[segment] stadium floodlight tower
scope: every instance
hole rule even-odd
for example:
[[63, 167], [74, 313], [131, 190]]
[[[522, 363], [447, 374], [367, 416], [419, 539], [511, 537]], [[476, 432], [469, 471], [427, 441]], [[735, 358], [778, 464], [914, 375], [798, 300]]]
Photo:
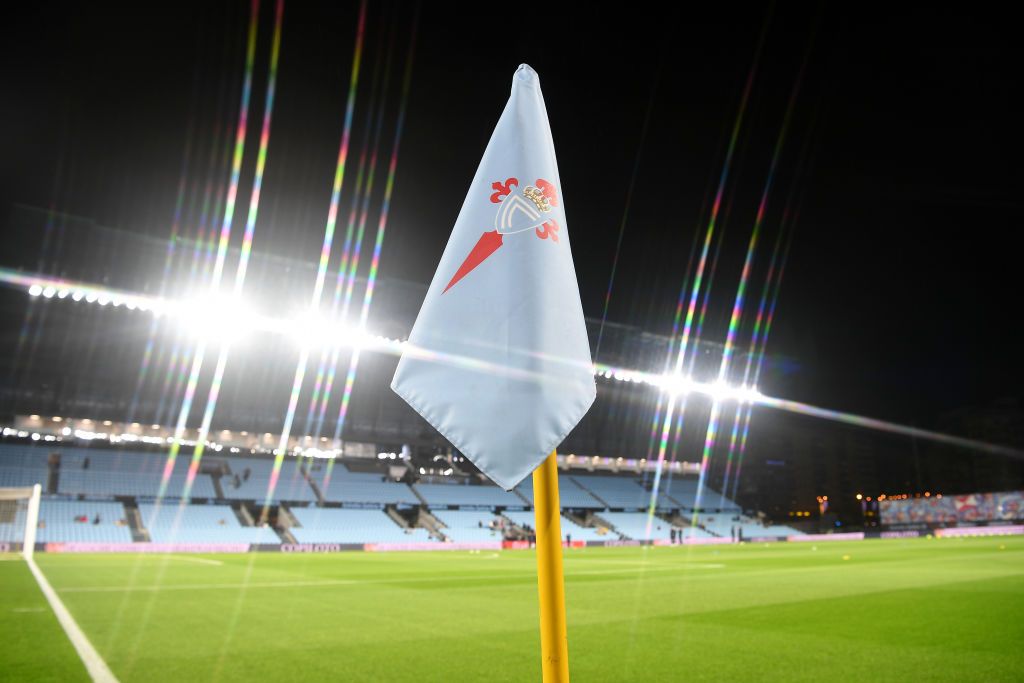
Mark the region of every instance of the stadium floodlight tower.
[[31, 560], [34, 552], [39, 513], [41, 493], [41, 485], [37, 483], [30, 487], [8, 488], [0, 488], [0, 521], [6, 527], [8, 523], [15, 533], [8, 539], [13, 542], [18, 542], [19, 536], [22, 543], [22, 555], [27, 560]]

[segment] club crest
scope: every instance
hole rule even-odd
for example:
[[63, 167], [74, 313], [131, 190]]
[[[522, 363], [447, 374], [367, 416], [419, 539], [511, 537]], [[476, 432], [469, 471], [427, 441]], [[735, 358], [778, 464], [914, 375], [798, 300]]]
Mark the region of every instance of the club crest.
[[510, 177], [502, 181], [492, 182], [490, 201], [499, 205], [494, 218], [493, 230], [484, 233], [453, 276], [442, 293], [446, 292], [460, 280], [473, 270], [502, 246], [504, 235], [513, 235], [532, 231], [537, 238], [557, 243], [559, 238], [560, 223], [551, 215], [553, 207], [559, 206], [558, 192], [553, 183], [541, 178], [521, 189], [518, 178]]

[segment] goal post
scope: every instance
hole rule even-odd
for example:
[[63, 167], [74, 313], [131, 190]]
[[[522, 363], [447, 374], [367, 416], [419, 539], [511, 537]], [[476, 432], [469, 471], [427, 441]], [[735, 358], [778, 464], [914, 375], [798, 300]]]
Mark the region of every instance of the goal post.
[[0, 540], [22, 542], [22, 554], [27, 560], [33, 557], [37, 533], [41, 494], [41, 485], [37, 483], [31, 487], [0, 488], [0, 531], [3, 535]]

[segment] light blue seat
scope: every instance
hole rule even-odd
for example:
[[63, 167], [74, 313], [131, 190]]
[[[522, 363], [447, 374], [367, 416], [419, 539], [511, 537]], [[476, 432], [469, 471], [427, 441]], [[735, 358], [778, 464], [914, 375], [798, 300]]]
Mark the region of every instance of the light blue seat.
[[[558, 478], [560, 503], [563, 508], [578, 509], [602, 509], [606, 506], [585, 490], [571, 477], [560, 473]], [[515, 489], [528, 500], [532, 506], [534, 501], [532, 477], [528, 477]]]
[[158, 543], [267, 543], [274, 544], [282, 542], [276, 532], [271, 528], [242, 526], [231, 507], [226, 505], [200, 505], [190, 504], [182, 505], [175, 501], [158, 505], [148, 503], [139, 505], [139, 512], [152, 541]]
[[[265, 501], [272, 479], [273, 459], [250, 457], [226, 457], [231, 473], [221, 477], [221, 487], [226, 499]], [[270, 497], [271, 501], [317, 502], [316, 494], [296, 458], [288, 457], [283, 460], [279, 476]], [[238, 475], [238, 487], [235, 486], [235, 475]], [[243, 476], [248, 468], [250, 477]]]
[[[593, 541], [619, 539], [616, 534], [603, 528], [582, 527], [563, 515], [560, 520], [562, 536], [570, 535], [572, 540]], [[535, 527], [535, 517], [533, 511], [506, 511], [502, 513], [514, 523], [520, 526]]]
[[503, 534], [498, 527], [498, 519], [491, 513], [487, 511], [439, 510], [430, 512], [446, 526], [442, 531], [448, 538], [455, 542], [498, 541], [503, 540]]
[[505, 491], [496, 485], [492, 484], [481, 485], [463, 484], [431, 484], [424, 483], [414, 485], [415, 489], [429, 505], [474, 506], [488, 507], [509, 506], [521, 507], [525, 505], [523, 499], [513, 493]]
[[335, 466], [325, 491], [322, 483], [325, 479], [321, 476], [317, 481], [326, 502], [358, 503], [399, 504], [417, 505], [421, 502], [406, 484], [387, 480], [384, 474], [361, 472], [352, 472], [340, 466]]
[[651, 521], [649, 538], [647, 534], [648, 514], [641, 512], [602, 512], [599, 516], [612, 525], [619, 532], [629, 538], [639, 540], [648, 539], [646, 538], [670, 540], [672, 524], [656, 516]]
[[650, 502], [650, 493], [641, 486], [634, 478], [625, 476], [591, 475], [576, 475], [571, 478], [582, 488], [591, 492], [611, 508], [631, 508], [635, 509], [646, 508]]
[[[108, 496], [121, 495], [151, 498], [159, 494], [169, 453], [70, 447], [61, 450], [61, 464], [59, 472], [59, 491], [66, 494], [96, 496]], [[188, 468], [191, 460], [190, 456], [183, 452], [177, 457], [164, 491], [164, 497], [177, 498], [184, 494]], [[216, 494], [209, 475], [197, 473], [190, 492], [190, 498], [214, 498]]]
[[[45, 499], [40, 502], [39, 525], [36, 542], [82, 542], [105, 543], [132, 543], [132, 537], [123, 506], [117, 502], [74, 501]], [[75, 521], [82, 518], [86, 521]]]
[[293, 508], [292, 513], [301, 526], [292, 527], [290, 531], [299, 543], [350, 543], [354, 544], [369, 543], [430, 543], [431, 539], [426, 529], [419, 528], [406, 530], [397, 524], [381, 510], [332, 508]]

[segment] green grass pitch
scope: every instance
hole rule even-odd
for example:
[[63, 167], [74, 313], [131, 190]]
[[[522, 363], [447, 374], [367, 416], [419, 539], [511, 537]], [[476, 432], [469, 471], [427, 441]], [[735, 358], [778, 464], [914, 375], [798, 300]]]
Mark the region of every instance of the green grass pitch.
[[[575, 681], [778, 681], [869, 680], [1024, 681], [1024, 537], [978, 539], [919, 539], [807, 544], [750, 544], [731, 546], [578, 549], [566, 552], [566, 577], [571, 671]], [[419, 553], [192, 555], [36, 555], [37, 561], [84, 631], [121, 681], [539, 681], [537, 601], [532, 551]], [[0, 680], [87, 680], [87, 675], [23, 562], [10, 555], [0, 565]]]

